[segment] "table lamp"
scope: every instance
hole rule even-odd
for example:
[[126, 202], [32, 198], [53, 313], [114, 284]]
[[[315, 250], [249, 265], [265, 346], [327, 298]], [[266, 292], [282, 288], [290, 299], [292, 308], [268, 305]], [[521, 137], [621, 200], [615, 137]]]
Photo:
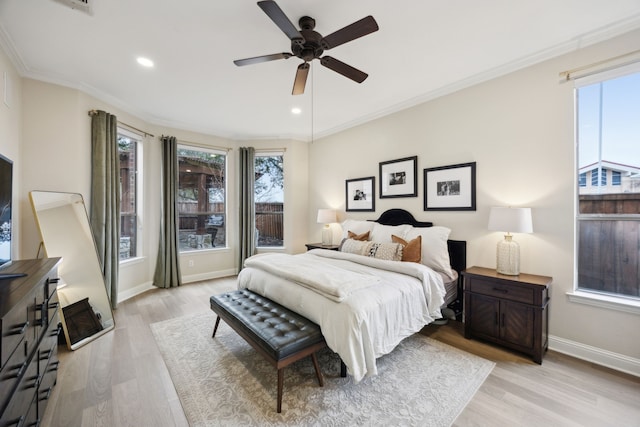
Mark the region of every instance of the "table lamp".
[[325, 224], [322, 233], [322, 246], [330, 246], [333, 241], [333, 234], [329, 224], [337, 222], [337, 215], [335, 210], [331, 209], [318, 209], [317, 219], [317, 223]]
[[506, 275], [519, 275], [520, 255], [519, 244], [513, 240], [511, 233], [533, 233], [531, 210], [530, 208], [497, 207], [492, 207], [490, 213], [488, 226], [488, 230], [506, 232], [504, 240], [500, 240], [497, 245], [497, 272]]

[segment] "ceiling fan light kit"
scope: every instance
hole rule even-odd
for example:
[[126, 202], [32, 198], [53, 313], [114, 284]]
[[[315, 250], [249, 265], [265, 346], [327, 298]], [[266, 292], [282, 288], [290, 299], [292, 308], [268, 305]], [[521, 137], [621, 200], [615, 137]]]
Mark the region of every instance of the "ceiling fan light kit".
[[319, 59], [322, 65], [358, 83], [362, 83], [368, 76], [366, 73], [330, 56], [321, 56], [325, 51], [374, 32], [380, 29], [372, 16], [368, 16], [342, 28], [325, 37], [314, 30], [316, 23], [314, 19], [308, 16], [304, 16], [299, 19], [300, 31], [296, 28], [274, 0], [258, 1], [258, 5], [285, 34], [291, 41], [291, 54], [286, 52], [235, 60], [234, 65], [242, 66], [282, 59], [287, 59], [293, 56], [300, 58], [305, 62], [298, 66], [293, 86], [292, 95], [303, 95], [310, 66], [309, 62], [315, 59]]

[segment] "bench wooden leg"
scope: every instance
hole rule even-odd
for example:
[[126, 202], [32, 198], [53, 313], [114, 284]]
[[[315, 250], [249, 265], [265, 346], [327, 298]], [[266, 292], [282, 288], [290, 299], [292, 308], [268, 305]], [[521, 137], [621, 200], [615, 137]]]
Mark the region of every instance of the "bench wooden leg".
[[322, 387], [324, 385], [323, 381], [323, 377], [321, 372], [319, 366], [317, 358], [316, 353], [312, 353], [311, 356], [316, 373], [319, 385], [320, 386]]
[[282, 400], [283, 388], [283, 374], [284, 368], [280, 368], [277, 372], [277, 413], [281, 413]]
[[220, 316], [217, 316], [217, 317], [213, 331], [212, 336], [212, 338], [214, 338], [218, 328], [220, 321]]

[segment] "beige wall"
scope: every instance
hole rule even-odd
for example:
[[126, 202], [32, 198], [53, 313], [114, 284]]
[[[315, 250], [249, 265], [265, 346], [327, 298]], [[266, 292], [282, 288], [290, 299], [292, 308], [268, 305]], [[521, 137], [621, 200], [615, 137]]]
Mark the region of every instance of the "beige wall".
[[[573, 84], [559, 84], [559, 72], [636, 50], [640, 32], [636, 32], [460, 91], [317, 141], [310, 148], [310, 211], [328, 206], [342, 210], [342, 217], [373, 219], [386, 209], [398, 207], [409, 210], [420, 220], [427, 220], [452, 229], [451, 237], [468, 241], [468, 264], [495, 268], [495, 247], [502, 234], [487, 231], [488, 215], [491, 206], [530, 206], [533, 212], [534, 234], [515, 236], [521, 247], [521, 271], [553, 277], [550, 323], [553, 347], [592, 348], [615, 352], [637, 369], [640, 365], [640, 340], [636, 339], [640, 322], [637, 315], [568, 302], [566, 294], [574, 287], [574, 216], [575, 184], [573, 122]], [[378, 186], [378, 162], [418, 155], [418, 198], [379, 199], [376, 191], [376, 213], [345, 213], [345, 180], [374, 175]], [[423, 168], [477, 161], [477, 210], [473, 212], [443, 212], [423, 211]], [[310, 233], [312, 240], [320, 240], [320, 226], [310, 217]]]

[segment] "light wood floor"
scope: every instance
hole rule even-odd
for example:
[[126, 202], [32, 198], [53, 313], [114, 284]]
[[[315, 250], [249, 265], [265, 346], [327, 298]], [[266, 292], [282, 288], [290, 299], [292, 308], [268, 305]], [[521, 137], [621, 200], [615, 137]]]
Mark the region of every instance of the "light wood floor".
[[[59, 355], [61, 362], [57, 383], [41, 425], [55, 427], [96, 426], [139, 427], [188, 426], [170, 377], [148, 326], [152, 323], [197, 312], [210, 312], [209, 295], [235, 289], [235, 277], [185, 285], [168, 290], [156, 289], [122, 303], [115, 312], [116, 329], [72, 353], [61, 345]], [[430, 337], [496, 362], [496, 367], [455, 422], [453, 426], [549, 426], [640, 426], [640, 378], [620, 373], [550, 351], [546, 355], [541, 366], [506, 350], [463, 337], [462, 326], [458, 321], [444, 326], [428, 326], [421, 332]]]

